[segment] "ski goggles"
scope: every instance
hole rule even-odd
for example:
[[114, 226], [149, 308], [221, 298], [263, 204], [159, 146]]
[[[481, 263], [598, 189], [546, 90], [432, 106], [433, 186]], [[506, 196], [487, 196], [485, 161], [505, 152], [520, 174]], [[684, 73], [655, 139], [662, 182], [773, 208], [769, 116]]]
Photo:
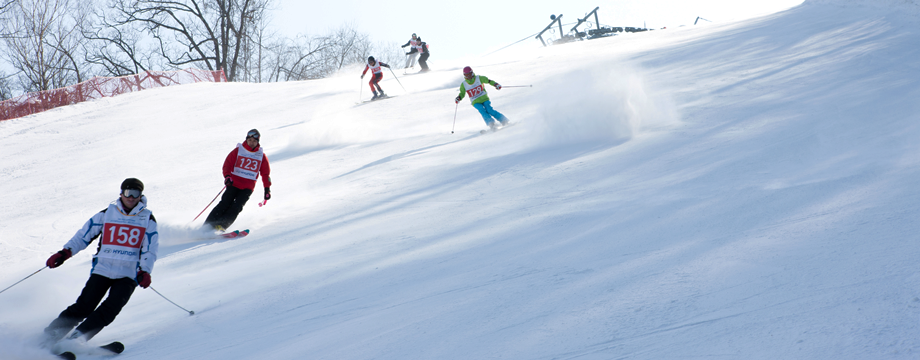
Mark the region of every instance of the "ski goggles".
[[257, 140], [259, 140], [260, 136], [258, 132], [252, 131], [247, 134], [247, 138], [253, 138]]
[[122, 191], [122, 195], [129, 198], [137, 198], [141, 197], [142, 193], [142, 191], [137, 189], [125, 189]]

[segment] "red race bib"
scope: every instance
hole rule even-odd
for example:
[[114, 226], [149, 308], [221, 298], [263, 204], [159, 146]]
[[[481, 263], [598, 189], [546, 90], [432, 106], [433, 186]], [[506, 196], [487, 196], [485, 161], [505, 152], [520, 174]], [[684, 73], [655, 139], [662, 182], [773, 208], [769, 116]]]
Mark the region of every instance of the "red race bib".
[[483, 85], [480, 84], [480, 85], [468, 90], [467, 91], [468, 96], [472, 99], [474, 99], [480, 96], [483, 92]]
[[236, 167], [247, 171], [251, 171], [255, 172], [259, 170], [261, 161], [250, 158], [242, 157], [238, 157]]
[[140, 248], [142, 244], [145, 233], [145, 228], [137, 226], [108, 223], [105, 225], [102, 242], [103, 245], [110, 245], [127, 247], [132, 248]]

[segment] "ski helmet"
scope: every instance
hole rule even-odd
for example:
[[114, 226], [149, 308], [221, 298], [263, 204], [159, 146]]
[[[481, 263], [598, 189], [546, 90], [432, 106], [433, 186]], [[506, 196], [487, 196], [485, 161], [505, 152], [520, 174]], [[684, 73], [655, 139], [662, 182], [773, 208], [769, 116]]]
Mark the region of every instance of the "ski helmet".
[[463, 73], [465, 78], [472, 78], [473, 74], [473, 72], [470, 66], [467, 66], [463, 68]]
[[374, 57], [373, 56], [369, 56], [371, 57], [368, 57], [368, 63], [372, 62], [376, 62]]
[[139, 179], [135, 178], [127, 178], [122, 182], [121, 186], [121, 190], [131, 189], [143, 191], [144, 189], [144, 185]]
[[251, 129], [247, 134], [246, 139], [247, 137], [247, 139], [251, 137], [257, 140], [260, 140], [260, 132], [256, 129]]

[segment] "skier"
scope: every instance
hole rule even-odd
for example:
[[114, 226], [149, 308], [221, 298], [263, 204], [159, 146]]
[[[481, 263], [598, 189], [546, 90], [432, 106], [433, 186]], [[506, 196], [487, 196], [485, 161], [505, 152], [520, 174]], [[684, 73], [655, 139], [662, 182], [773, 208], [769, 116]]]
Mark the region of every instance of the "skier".
[[417, 39], [418, 44], [417, 45], [418, 52], [421, 53], [418, 62], [421, 68], [420, 73], [428, 72], [430, 70], [427, 64], [427, 60], [430, 55], [427, 43], [423, 42], [419, 36]]
[[[376, 61], [374, 57], [370, 56], [368, 59], [365, 69], [361, 76], [362, 80], [368, 70], [372, 70], [372, 79], [368, 82], [374, 95], [371, 100], [376, 100], [387, 96], [379, 85], [379, 81], [382, 79], [383, 75], [381, 67], [385, 67], [390, 68], [389, 65], [382, 62]], [[377, 94], [379, 89], [379, 95]]]
[[[76, 330], [67, 338], [86, 342], [112, 322], [126, 304], [137, 286], [144, 288], [150, 287], [152, 267], [157, 258], [158, 242], [157, 222], [152, 213], [147, 207], [147, 199], [143, 194], [144, 184], [136, 178], [128, 178], [121, 183], [121, 195], [105, 209], [97, 213], [64, 245], [63, 249], [50, 257], [46, 262], [47, 268], [55, 268], [80, 251], [88, 247], [91, 242], [101, 236], [92, 263], [91, 274], [76, 302], [68, 307], [44, 329], [44, 346], [50, 347], [60, 340], [76, 326]], [[108, 291], [108, 298], [102, 300]]]
[[478, 110], [488, 126], [494, 131], [497, 127], [494, 120], [498, 120], [502, 126], [508, 125], [508, 119], [502, 114], [492, 108], [490, 101], [483, 84], [490, 84], [497, 90], [501, 90], [501, 85], [485, 76], [479, 76], [475, 75], [470, 67], [466, 66], [463, 70], [465, 80], [460, 83], [460, 94], [455, 99], [455, 103], [459, 103], [463, 99], [464, 95], [469, 95], [472, 105]]
[[405, 44], [400, 47], [404, 48], [410, 45], [410, 52], [406, 53], [407, 57], [406, 64], [404, 68], [407, 69], [411, 67], [414, 68], [415, 63], [419, 53], [418, 49], [416, 47], [418, 43], [417, 36], [415, 33], [413, 33], [410, 40]]
[[253, 192], [258, 178], [261, 174], [264, 188], [264, 200], [268, 201], [271, 197], [270, 187], [271, 183], [269, 162], [263, 148], [260, 147], [260, 134], [257, 129], [253, 129], [248, 132], [244, 143], [240, 144], [227, 155], [222, 168], [226, 190], [221, 199], [205, 220], [206, 227], [209, 226], [218, 231], [224, 231], [234, 222]]

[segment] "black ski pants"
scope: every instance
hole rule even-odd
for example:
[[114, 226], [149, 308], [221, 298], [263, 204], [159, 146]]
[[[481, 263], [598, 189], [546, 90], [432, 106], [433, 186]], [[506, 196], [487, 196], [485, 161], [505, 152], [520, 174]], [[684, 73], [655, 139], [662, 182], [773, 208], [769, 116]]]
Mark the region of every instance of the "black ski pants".
[[205, 221], [205, 223], [215, 227], [219, 225], [226, 229], [233, 223], [249, 199], [253, 191], [250, 189], [240, 189], [230, 185], [222, 196], [220, 201], [209, 214]]
[[[61, 339], [76, 326], [78, 331], [84, 334], [87, 340], [92, 338], [104, 327], [113, 322], [116, 317], [127, 303], [137, 286], [135, 279], [129, 278], [112, 279], [96, 274], [91, 274], [76, 302], [64, 310], [44, 331], [49, 342], [55, 342]], [[102, 299], [108, 291], [108, 296], [103, 302]]]
[[429, 58], [430, 54], [431, 53], [426, 52], [424, 54], [423, 52], [419, 58], [418, 62], [422, 70], [429, 70], [427, 63], [427, 59]]

